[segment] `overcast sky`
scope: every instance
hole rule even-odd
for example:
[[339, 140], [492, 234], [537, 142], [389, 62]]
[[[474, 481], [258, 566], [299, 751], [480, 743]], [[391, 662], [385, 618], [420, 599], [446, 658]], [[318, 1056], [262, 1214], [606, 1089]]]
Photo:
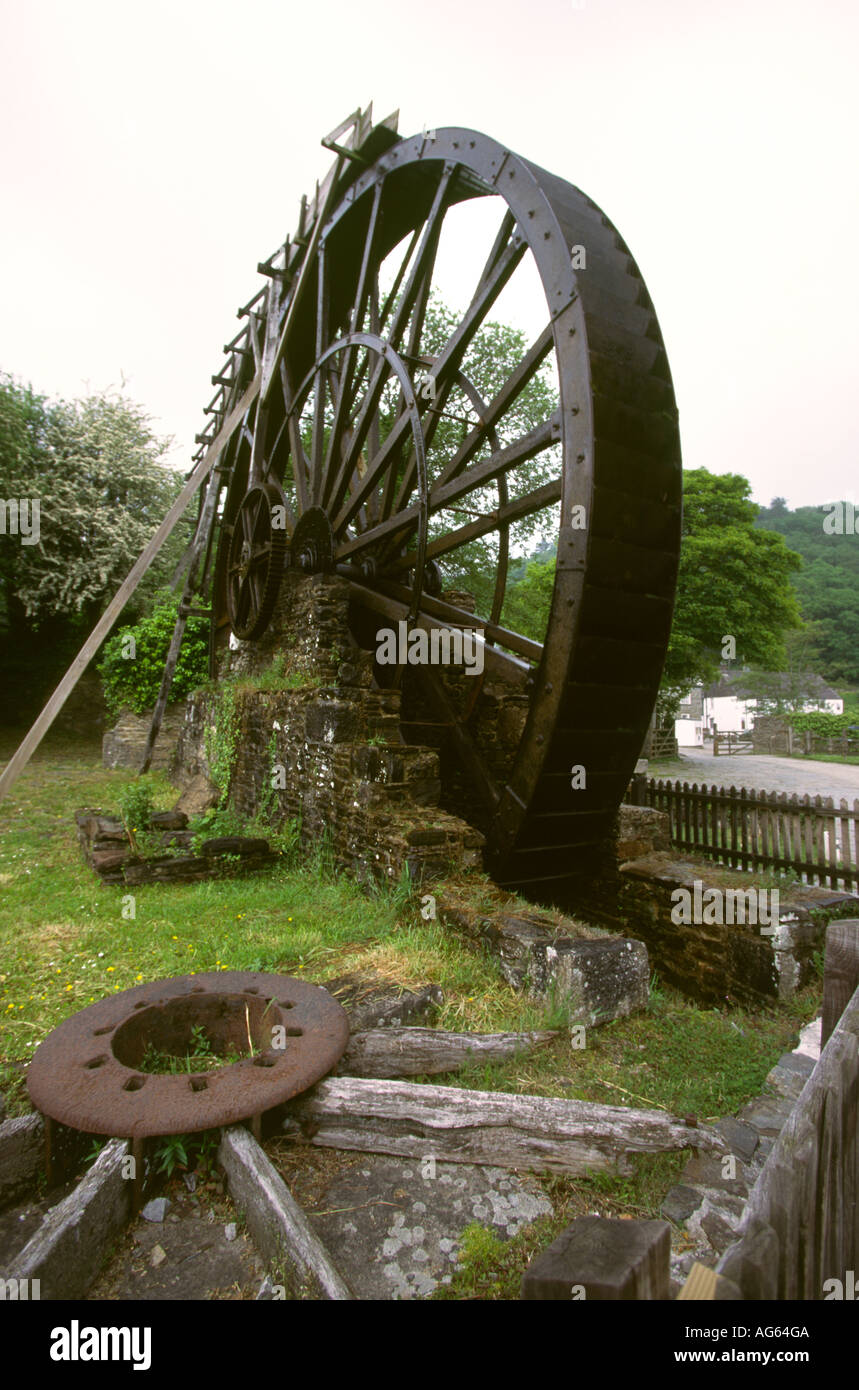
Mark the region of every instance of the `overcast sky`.
[[238, 329], [235, 311], [261, 284], [254, 269], [295, 226], [298, 202], [331, 163], [318, 141], [350, 111], [372, 99], [377, 119], [399, 107], [402, 135], [446, 124], [475, 127], [585, 190], [617, 225], [647, 281], [665, 338], [679, 403], [685, 467], [746, 474], [760, 503], [780, 493], [794, 506], [856, 496], [859, 197], [857, 191], [859, 8], [854, 0], [526, 0], [371, 0], [297, 4], [239, 0], [0, 0], [0, 189], [0, 366], [50, 395], [75, 396], [121, 383], [175, 441], [174, 464], [188, 466], [224, 344]]

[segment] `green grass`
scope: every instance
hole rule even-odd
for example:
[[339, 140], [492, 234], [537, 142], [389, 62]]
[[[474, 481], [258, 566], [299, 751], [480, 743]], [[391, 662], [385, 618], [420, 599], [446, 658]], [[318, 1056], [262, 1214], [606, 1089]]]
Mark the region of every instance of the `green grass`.
[[[103, 771], [97, 747], [54, 740], [36, 755], [0, 811], [0, 1062], [24, 1060], [59, 1022], [90, 1003], [140, 983], [169, 975], [224, 970], [257, 970], [298, 975], [322, 983], [343, 974], [377, 975], [408, 989], [436, 982], [446, 995], [438, 1024], [460, 1031], [524, 1030], [561, 1023], [561, 1012], [515, 993], [505, 982], [495, 958], [467, 946], [438, 923], [421, 919], [418, 899], [403, 882], [369, 895], [333, 871], [325, 845], [301, 867], [289, 855], [264, 874], [185, 885], [150, 884], [134, 889], [135, 917], [129, 917], [129, 889], [102, 887], [82, 860], [72, 814], [78, 806], [116, 808], [120, 788], [134, 781], [132, 773]], [[656, 1107], [705, 1119], [730, 1113], [760, 1091], [767, 1071], [817, 1009], [820, 987], [812, 986], [786, 1006], [756, 1010], [700, 1008], [669, 989], [654, 991], [648, 1011], [586, 1031], [586, 1047], [574, 1050], [565, 1031], [545, 1050], [495, 1067], [470, 1068], [435, 1082]], [[177, 792], [161, 776], [154, 776], [157, 807], [174, 803]], [[493, 897], [484, 879], [473, 885], [477, 905]]]
[[[73, 814], [81, 806], [115, 809], [120, 789], [135, 780], [130, 772], [102, 770], [97, 747], [54, 740], [40, 749], [0, 811], [0, 1059], [25, 1059], [61, 1020], [104, 996], [162, 976], [223, 970], [256, 970], [296, 974], [319, 980], [349, 971], [374, 969], [407, 988], [437, 981], [448, 996], [444, 1017], [449, 1026], [479, 1027], [516, 1018], [525, 1005], [506, 987], [494, 960], [465, 950], [435, 923], [423, 923], [411, 896], [404, 909], [400, 885], [367, 896], [349, 879], [335, 875], [324, 847], [299, 869], [290, 858], [262, 874], [193, 884], [147, 884], [135, 888], [103, 887], [81, 858]], [[168, 808], [178, 795], [162, 776], [154, 775], [156, 809]], [[11, 753], [15, 739], [7, 733], [2, 752]]]

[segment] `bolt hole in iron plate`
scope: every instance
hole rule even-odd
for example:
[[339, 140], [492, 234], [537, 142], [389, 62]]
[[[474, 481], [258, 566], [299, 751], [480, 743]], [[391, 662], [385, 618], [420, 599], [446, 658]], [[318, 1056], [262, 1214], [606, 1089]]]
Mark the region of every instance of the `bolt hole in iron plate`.
[[[257, 1115], [297, 1095], [330, 1071], [345, 1050], [349, 1035], [348, 1017], [340, 1005], [322, 988], [291, 977], [248, 972], [217, 972], [155, 981], [110, 997], [68, 1018], [36, 1049], [27, 1077], [29, 1095], [39, 1112], [85, 1133], [137, 1138], [215, 1128]], [[147, 1047], [180, 1058], [190, 1049], [193, 1028], [202, 1028], [216, 1057], [205, 1075], [139, 1073]], [[218, 1065], [218, 1057], [248, 1050], [248, 1031], [255, 1055], [229, 1065]], [[110, 1033], [110, 1052], [93, 1056], [92, 1038]], [[274, 1048], [276, 1027], [287, 1045]]]

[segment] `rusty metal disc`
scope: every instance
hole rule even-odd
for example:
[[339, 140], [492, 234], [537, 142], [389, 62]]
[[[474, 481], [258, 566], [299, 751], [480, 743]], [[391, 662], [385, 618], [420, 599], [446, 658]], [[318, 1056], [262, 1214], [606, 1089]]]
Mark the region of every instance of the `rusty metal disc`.
[[[304, 1091], [332, 1068], [347, 1047], [350, 1026], [344, 1009], [322, 988], [288, 976], [250, 972], [220, 972], [162, 979], [109, 997], [62, 1022], [36, 1050], [26, 1080], [32, 1102], [41, 1113], [82, 1132], [132, 1138], [194, 1132], [230, 1124], [259, 1114]], [[248, 1050], [248, 1028], [257, 1055], [203, 1072], [175, 1074], [151, 1073], [138, 1069], [150, 1042], [158, 1051], [180, 1057], [188, 1051], [193, 1026], [201, 1026], [217, 1054]]]

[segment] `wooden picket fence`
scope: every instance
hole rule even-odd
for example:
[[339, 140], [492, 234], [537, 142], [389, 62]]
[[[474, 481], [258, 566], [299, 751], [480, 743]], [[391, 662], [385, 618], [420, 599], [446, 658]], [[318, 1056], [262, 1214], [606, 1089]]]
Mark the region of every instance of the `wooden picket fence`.
[[645, 803], [670, 815], [670, 838], [677, 847], [741, 869], [791, 870], [805, 882], [834, 888], [859, 889], [859, 800], [854, 800], [851, 808], [844, 797], [837, 808], [832, 797], [790, 795], [744, 788], [711, 786], [659, 779], [648, 779]]

